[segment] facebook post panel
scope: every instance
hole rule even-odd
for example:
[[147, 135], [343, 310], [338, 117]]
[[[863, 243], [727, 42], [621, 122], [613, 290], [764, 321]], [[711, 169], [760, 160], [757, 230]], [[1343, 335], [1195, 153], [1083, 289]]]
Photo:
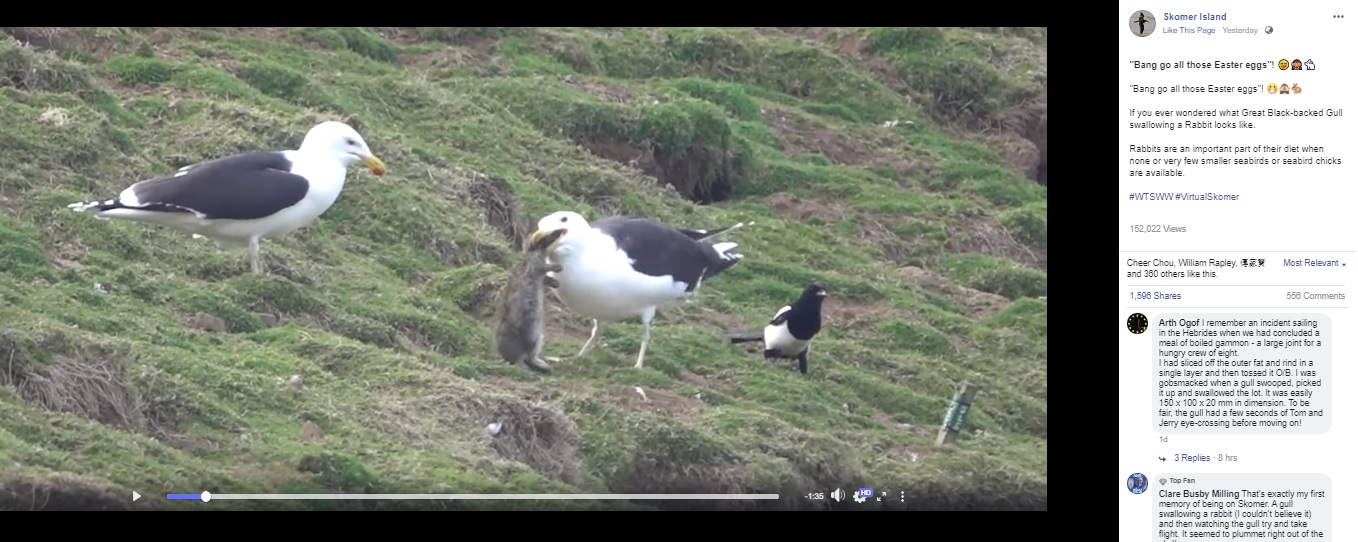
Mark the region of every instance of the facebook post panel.
[[1160, 3], [1122, 0], [1120, 14], [1119, 251], [1119, 541], [1142, 541], [1327, 539], [1358, 540], [1358, 501], [1348, 496], [1358, 485], [1353, 465], [1358, 435], [1352, 398], [1358, 395], [1352, 289], [1358, 267], [1358, 207], [1354, 186], [1354, 113], [1345, 104], [1355, 95], [1354, 56], [1358, 51], [1358, 5], [1346, 2], [1181, 1]]

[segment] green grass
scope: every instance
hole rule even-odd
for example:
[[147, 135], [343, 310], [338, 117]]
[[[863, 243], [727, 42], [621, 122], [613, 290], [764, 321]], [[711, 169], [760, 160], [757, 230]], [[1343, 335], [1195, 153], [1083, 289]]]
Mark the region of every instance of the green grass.
[[[832, 487], [871, 486], [908, 497], [871, 506], [917, 509], [1046, 509], [1046, 190], [1005, 165], [995, 150], [953, 137], [947, 117], [1000, 116], [1036, 86], [982, 59], [1045, 63], [1045, 33], [997, 29], [850, 29], [824, 39], [867, 35], [871, 53], [948, 71], [964, 88], [920, 74], [911, 89], [896, 89], [832, 45], [765, 29], [409, 28], [390, 40], [371, 28], [177, 29], [151, 42], [151, 28], [60, 29], [80, 44], [53, 51], [0, 42], [0, 288], [0, 509], [128, 507], [127, 491], [300, 492], [776, 492], [788, 496]], [[631, 368], [641, 335], [638, 323], [604, 324], [601, 347], [544, 377], [500, 362], [491, 352], [491, 301], [517, 257], [513, 242], [542, 216], [563, 208], [596, 217], [632, 212], [690, 228], [752, 222], [733, 236], [747, 260], [704, 285], [699, 303], [670, 309], [657, 320], [645, 370]], [[295, 148], [308, 127], [324, 118], [350, 121], [390, 167], [385, 177], [355, 171], [337, 204], [314, 224], [262, 246], [270, 274], [250, 275], [243, 255], [166, 229], [72, 213], [65, 204], [112, 195], [129, 183], [197, 161], [251, 149]], [[811, 279], [828, 285], [827, 320], [806, 376], [722, 340], [724, 330], [758, 328]], [[590, 508], [694, 506], [671, 503], [368, 503], [221, 501], [221, 508]], [[960, 438], [943, 448], [931, 445], [955, 389], [966, 380], [981, 388]], [[571, 357], [588, 334], [587, 321], [552, 313], [547, 354]], [[928, 92], [981, 104], [961, 111], [925, 111], [914, 105]], [[817, 506], [789, 497], [748, 507], [779, 508]], [[219, 318], [224, 331], [201, 330], [192, 320]], [[321, 438], [302, 437], [305, 423], [321, 428]], [[181, 508], [153, 498], [134, 506]], [[504, 424], [500, 437], [487, 436], [491, 422]]]

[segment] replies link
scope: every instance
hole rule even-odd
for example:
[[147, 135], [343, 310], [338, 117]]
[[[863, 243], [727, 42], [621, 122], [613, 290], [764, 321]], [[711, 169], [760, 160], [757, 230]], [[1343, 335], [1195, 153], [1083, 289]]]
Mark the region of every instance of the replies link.
[[1177, 453], [1173, 455], [1173, 461], [1178, 462], [1200, 463], [1213, 462], [1234, 462], [1239, 460], [1238, 456], [1233, 454], [1219, 453], [1214, 455], [1207, 453]]

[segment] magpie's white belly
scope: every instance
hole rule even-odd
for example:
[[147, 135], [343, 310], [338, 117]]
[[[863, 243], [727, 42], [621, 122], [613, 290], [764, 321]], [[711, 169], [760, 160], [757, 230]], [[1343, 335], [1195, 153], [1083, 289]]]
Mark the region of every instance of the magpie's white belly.
[[805, 348], [808, 341], [796, 339], [790, 332], [786, 323], [776, 326], [767, 326], [764, 331], [764, 342], [766, 350], [775, 350], [786, 356], [795, 356]]

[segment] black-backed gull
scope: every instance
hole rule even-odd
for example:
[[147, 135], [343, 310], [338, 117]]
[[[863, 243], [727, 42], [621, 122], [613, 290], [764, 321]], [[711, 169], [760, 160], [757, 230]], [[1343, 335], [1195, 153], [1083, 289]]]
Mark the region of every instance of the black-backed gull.
[[297, 150], [247, 152], [183, 167], [174, 173], [135, 183], [124, 190], [115, 199], [69, 204], [72, 210], [91, 213], [101, 219], [116, 218], [164, 225], [215, 241], [220, 248], [247, 247], [252, 271], [262, 273], [258, 251], [260, 238], [291, 232], [310, 223], [333, 205], [345, 183], [348, 166], [361, 162], [375, 175], [384, 175], [387, 166], [370, 151], [363, 138], [351, 127], [341, 122], [329, 121], [318, 124], [310, 130]]
[[549, 275], [558, 280], [557, 294], [570, 311], [593, 319], [590, 336], [577, 355], [582, 356], [589, 351], [597, 337], [600, 321], [613, 322], [639, 316], [644, 329], [635, 367], [643, 367], [652, 322], [657, 310], [695, 296], [703, 280], [714, 276], [736, 264], [744, 256], [734, 252], [737, 243], [709, 243], [704, 241], [718, 234], [737, 228], [740, 224], [710, 234], [703, 230], [679, 230], [648, 219], [622, 216], [606, 218], [590, 224], [579, 213], [563, 211], [548, 215], [539, 221], [533, 238], [564, 228], [569, 232], [548, 248], [553, 261], [561, 265], [564, 270]]
[[825, 288], [816, 282], [806, 286], [798, 300], [778, 310], [773, 318], [760, 334], [758, 331], [730, 334], [731, 343], [739, 343], [763, 340], [764, 346], [764, 356], [766, 360], [778, 358], [785, 359], [797, 358], [799, 371], [805, 375], [808, 370], [808, 359], [813, 337], [820, 331], [822, 318], [821, 314], [822, 302], [828, 294]]

